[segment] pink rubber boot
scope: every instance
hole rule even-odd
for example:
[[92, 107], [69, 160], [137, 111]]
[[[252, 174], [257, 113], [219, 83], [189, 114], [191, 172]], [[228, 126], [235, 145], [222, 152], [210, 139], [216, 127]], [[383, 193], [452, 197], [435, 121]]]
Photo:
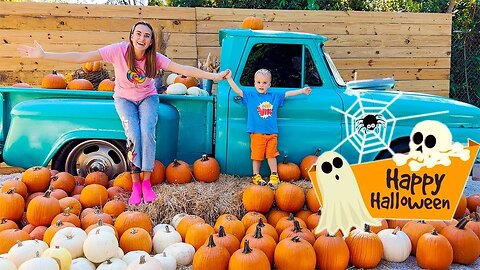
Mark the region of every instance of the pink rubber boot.
[[129, 204], [132, 205], [138, 205], [141, 203], [142, 199], [142, 186], [139, 180], [138, 182], [133, 182], [131, 195], [129, 199]]
[[145, 179], [142, 181], [142, 185], [143, 199], [145, 203], [150, 203], [154, 201], [157, 197], [155, 193], [152, 189], [150, 179]]

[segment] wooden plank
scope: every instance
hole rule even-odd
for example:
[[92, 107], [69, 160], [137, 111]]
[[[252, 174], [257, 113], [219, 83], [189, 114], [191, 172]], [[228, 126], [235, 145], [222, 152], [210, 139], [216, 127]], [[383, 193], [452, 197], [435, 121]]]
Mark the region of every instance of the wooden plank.
[[316, 23], [337, 21], [335, 22], [368, 23], [375, 22], [405, 24], [439, 24], [450, 25], [452, 18], [451, 14], [437, 13], [414, 13], [392, 12], [373, 12], [351, 11], [346, 12], [340, 11], [317, 11], [295, 10], [277, 10], [255, 9], [207, 8], [203, 8], [197, 7], [196, 12], [197, 20], [210, 21], [241, 21], [246, 17], [254, 15], [262, 19], [267, 22], [309, 22]]
[[368, 69], [391, 68], [450, 68], [450, 58], [398, 58], [393, 61], [389, 58], [380, 58], [376, 59], [366, 58], [353, 58], [349, 59], [333, 59], [334, 63], [338, 69]]
[[[73, 44], [72, 44], [41, 44], [45, 51], [60, 52], [83, 51], [89, 51], [96, 50], [104, 46], [104, 45]], [[169, 46], [166, 50], [166, 56], [172, 58], [178, 58], [182, 59], [189, 58], [197, 58], [197, 47]], [[17, 48], [16, 44], [0, 44], [0, 58], [5, 58], [18, 57], [19, 55], [16, 48]]]
[[[449, 36], [407, 35], [388, 35], [388, 37], [377, 35], [328, 35], [329, 40], [325, 44], [326, 47], [413, 47], [417, 46], [442, 47], [447, 47], [451, 46], [451, 37]], [[201, 33], [197, 35], [197, 46], [206, 46], [210, 47], [219, 45], [218, 34]]]
[[370, 79], [380, 78], [393, 77], [397, 80], [449, 80], [450, 73], [450, 69], [427, 69], [419, 68], [417, 69], [370, 69], [365, 70], [361, 69], [355, 70], [339, 70], [340, 73], [345, 81], [349, 81], [354, 79], [354, 72], [357, 71], [357, 80]]
[[[26, 30], [0, 30], [0, 41], [4, 44], [17, 44], [30, 43], [36, 40], [41, 44], [61, 43], [62, 44], [79, 44], [100, 45], [104, 45], [116, 42], [124, 41], [128, 41], [129, 33], [127, 32], [110, 32], [88, 31], [62, 31], [50, 30], [52, 31], [44, 30], [32, 31]], [[168, 43], [169, 46], [196, 46], [196, 38], [195, 34], [185, 33], [171, 33]]]
[[430, 57], [435, 58], [450, 57], [451, 51], [451, 47], [336, 47], [334, 48], [330, 48], [327, 50], [330, 55], [333, 59], [358, 58], [405, 58], [409, 57], [413, 58], [422, 57]]
[[[1, 17], [0, 18], [0, 29], [29, 30], [50, 30], [73, 31], [95, 31], [118, 32], [129, 32], [131, 27], [138, 21], [138, 19], [130, 18], [91, 18], [85, 17], [81, 18], [77, 17], [55, 16], [35, 16], [35, 17], [20, 15], [6, 15]], [[173, 19], [169, 20], [151, 19], [149, 22], [156, 32], [162, 29], [167, 32], [184, 33], [195, 33], [196, 27], [196, 22], [192, 21]]]
[[82, 4], [39, 3], [30, 2], [26, 3], [22, 3], [0, 2], [0, 10], [2, 10], [2, 14], [8, 15], [59, 16], [88, 17], [132, 18], [143, 19], [155, 18], [162, 19], [195, 20], [195, 8], [169, 7], [165, 7], [118, 5], [104, 5]]
[[[336, 35], [340, 34], [359, 35], [389, 35], [393, 34], [398, 35], [423, 35], [426, 33], [432, 35], [440, 36], [451, 35], [451, 25], [409, 24], [382, 24], [376, 23], [362, 24], [340, 23], [336, 22], [318, 23], [290, 22], [268, 22], [264, 24], [264, 29], [268, 30], [289, 31], [315, 33], [323, 35]], [[219, 29], [226, 28], [239, 28], [242, 22], [228, 21], [197, 21], [197, 33], [218, 33]]]
[[448, 80], [416, 80], [410, 81], [406, 80], [408, 81], [396, 81], [396, 85], [395, 89], [402, 89], [415, 92], [436, 91], [448, 90], [450, 86], [450, 81]]

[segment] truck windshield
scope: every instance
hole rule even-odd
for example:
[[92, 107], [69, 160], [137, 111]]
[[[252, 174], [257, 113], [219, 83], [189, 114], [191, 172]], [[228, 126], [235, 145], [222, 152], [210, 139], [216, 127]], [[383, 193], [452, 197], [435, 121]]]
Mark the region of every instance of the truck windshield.
[[326, 61], [330, 70], [330, 71], [334, 77], [337, 84], [341, 86], [345, 86], [346, 85], [343, 79], [338, 71], [331, 58], [329, 54], [326, 52], [324, 47], [322, 45], [321, 48], [324, 53]]

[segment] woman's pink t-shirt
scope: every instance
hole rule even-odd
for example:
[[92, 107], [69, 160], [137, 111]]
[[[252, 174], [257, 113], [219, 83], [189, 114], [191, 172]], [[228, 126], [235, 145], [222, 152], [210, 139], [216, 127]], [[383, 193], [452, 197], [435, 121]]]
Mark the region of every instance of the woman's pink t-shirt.
[[[119, 97], [134, 101], [139, 101], [151, 95], [157, 94], [154, 84], [154, 80], [145, 76], [145, 58], [136, 62], [137, 71], [133, 71], [129, 70], [126, 58], [129, 42], [120, 42], [103, 47], [98, 50], [104, 61], [112, 64], [115, 72], [115, 86], [114, 97]], [[165, 56], [157, 52], [156, 57], [157, 69], [165, 69], [170, 64], [171, 60]]]

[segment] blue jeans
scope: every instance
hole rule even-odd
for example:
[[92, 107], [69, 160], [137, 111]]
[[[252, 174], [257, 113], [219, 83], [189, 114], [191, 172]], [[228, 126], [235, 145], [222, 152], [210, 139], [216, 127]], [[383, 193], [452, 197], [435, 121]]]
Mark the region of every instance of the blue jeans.
[[121, 120], [127, 139], [128, 158], [130, 162], [130, 171], [134, 173], [142, 171], [153, 171], [156, 147], [156, 125], [158, 117], [158, 113], [159, 99], [157, 95], [147, 97], [143, 100], [135, 102], [122, 98], [114, 98], [114, 102], [116, 110]]

